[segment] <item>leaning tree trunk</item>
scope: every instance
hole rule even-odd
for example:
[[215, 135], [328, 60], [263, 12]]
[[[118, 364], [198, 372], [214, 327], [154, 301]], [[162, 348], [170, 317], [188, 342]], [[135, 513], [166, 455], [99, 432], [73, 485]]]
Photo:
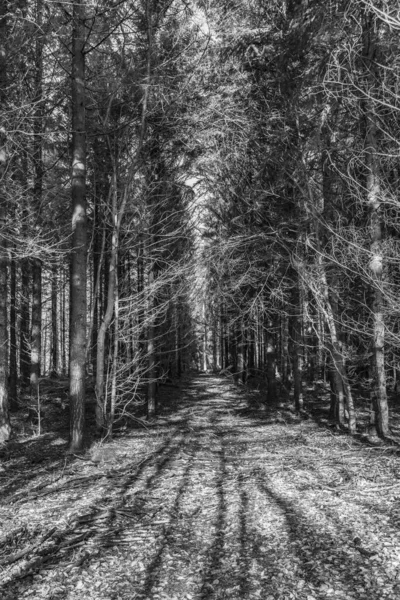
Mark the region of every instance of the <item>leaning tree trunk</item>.
[[85, 417], [85, 380], [86, 358], [86, 315], [87, 311], [86, 286], [87, 227], [86, 218], [86, 200], [85, 196], [86, 176], [86, 143], [85, 120], [85, 63], [84, 46], [85, 42], [84, 11], [84, 4], [82, 0], [77, 0], [73, 5], [72, 73], [72, 180], [71, 184], [72, 198], [72, 233], [70, 315], [70, 451], [76, 451], [82, 449], [83, 441]]

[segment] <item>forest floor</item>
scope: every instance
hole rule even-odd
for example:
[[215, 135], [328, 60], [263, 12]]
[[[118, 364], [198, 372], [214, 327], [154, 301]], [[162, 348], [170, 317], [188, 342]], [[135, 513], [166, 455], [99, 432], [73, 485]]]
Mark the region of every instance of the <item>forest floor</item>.
[[65, 455], [66, 431], [61, 409], [58, 430], [44, 431], [41, 436], [20, 435], [2, 450], [0, 468], [0, 596], [2, 600], [39, 599], [92, 600], [215, 600], [219, 599], [246, 600], [323, 600], [333, 598], [349, 600], [400, 599], [400, 456], [392, 448], [370, 446], [310, 419], [299, 418], [286, 403], [265, 408], [256, 392], [248, 392], [217, 376], [196, 376], [180, 387], [162, 388], [160, 415], [149, 424], [122, 431], [107, 445], [96, 444], [80, 457]]

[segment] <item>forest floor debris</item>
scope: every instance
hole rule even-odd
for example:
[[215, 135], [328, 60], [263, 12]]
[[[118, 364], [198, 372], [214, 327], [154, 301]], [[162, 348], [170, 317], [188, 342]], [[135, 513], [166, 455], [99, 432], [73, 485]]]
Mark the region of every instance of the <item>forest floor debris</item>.
[[41, 436], [21, 438], [2, 451], [0, 470], [0, 597], [4, 600], [17, 600], [42, 598], [58, 600], [218, 600], [325, 600], [333, 597], [348, 600], [399, 600], [400, 588], [400, 456], [377, 451], [348, 436], [319, 425], [312, 419], [299, 419], [285, 403], [265, 408], [256, 395], [219, 377], [199, 375], [180, 388], [161, 388], [161, 415], [149, 425], [120, 432], [109, 445], [95, 445], [83, 457], [65, 456], [66, 430], [60, 421], [58, 431], [45, 431]]

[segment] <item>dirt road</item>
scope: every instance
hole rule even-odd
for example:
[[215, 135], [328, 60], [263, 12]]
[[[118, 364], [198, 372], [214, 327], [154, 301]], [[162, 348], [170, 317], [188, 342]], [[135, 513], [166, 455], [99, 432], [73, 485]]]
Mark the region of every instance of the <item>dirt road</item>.
[[[119, 600], [204, 599], [322, 600], [333, 598], [368, 600], [400, 598], [400, 459], [320, 427], [311, 420], [301, 420], [283, 406], [266, 410], [255, 394], [247, 394], [222, 378], [199, 376], [182, 388], [165, 388], [161, 396], [165, 409], [153, 424], [120, 435], [112, 444], [65, 466], [53, 468], [53, 481], [46, 482], [41, 475], [4, 494], [0, 510], [8, 535], [0, 539], [1, 596], [4, 600], [28, 598]], [[16, 553], [29, 549], [22, 557]]]

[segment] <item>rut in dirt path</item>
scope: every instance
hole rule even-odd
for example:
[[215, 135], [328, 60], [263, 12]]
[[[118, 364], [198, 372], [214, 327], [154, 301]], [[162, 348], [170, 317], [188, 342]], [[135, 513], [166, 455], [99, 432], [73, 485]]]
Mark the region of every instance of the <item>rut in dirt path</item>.
[[[164, 407], [159, 418], [151, 426], [115, 443], [134, 453], [141, 443], [145, 445], [157, 439], [157, 447], [138, 463], [116, 464], [115, 469], [101, 485], [89, 507], [108, 511], [110, 528], [97, 529], [96, 520], [75, 532], [77, 536], [88, 531], [78, 550], [83, 559], [70, 568], [73, 552], [55, 557], [29, 586], [19, 588], [19, 598], [40, 597], [73, 599], [78, 598], [111, 599], [234, 599], [303, 600], [337, 598], [368, 600], [378, 598], [400, 598], [399, 575], [400, 555], [398, 523], [395, 519], [399, 488], [388, 478], [398, 459], [375, 456], [371, 450], [358, 447], [348, 436], [335, 436], [310, 421], [301, 421], [283, 408], [277, 420], [276, 408], [266, 411], [256, 395], [247, 393], [221, 378], [203, 376], [192, 379], [184, 389], [172, 388], [163, 391]], [[168, 407], [167, 398], [174, 400], [174, 411]], [[4, 592], [15, 594], [15, 588], [7, 587]], [[59, 577], [58, 587], [51, 583]], [[53, 595], [44, 595], [48, 588]]]

